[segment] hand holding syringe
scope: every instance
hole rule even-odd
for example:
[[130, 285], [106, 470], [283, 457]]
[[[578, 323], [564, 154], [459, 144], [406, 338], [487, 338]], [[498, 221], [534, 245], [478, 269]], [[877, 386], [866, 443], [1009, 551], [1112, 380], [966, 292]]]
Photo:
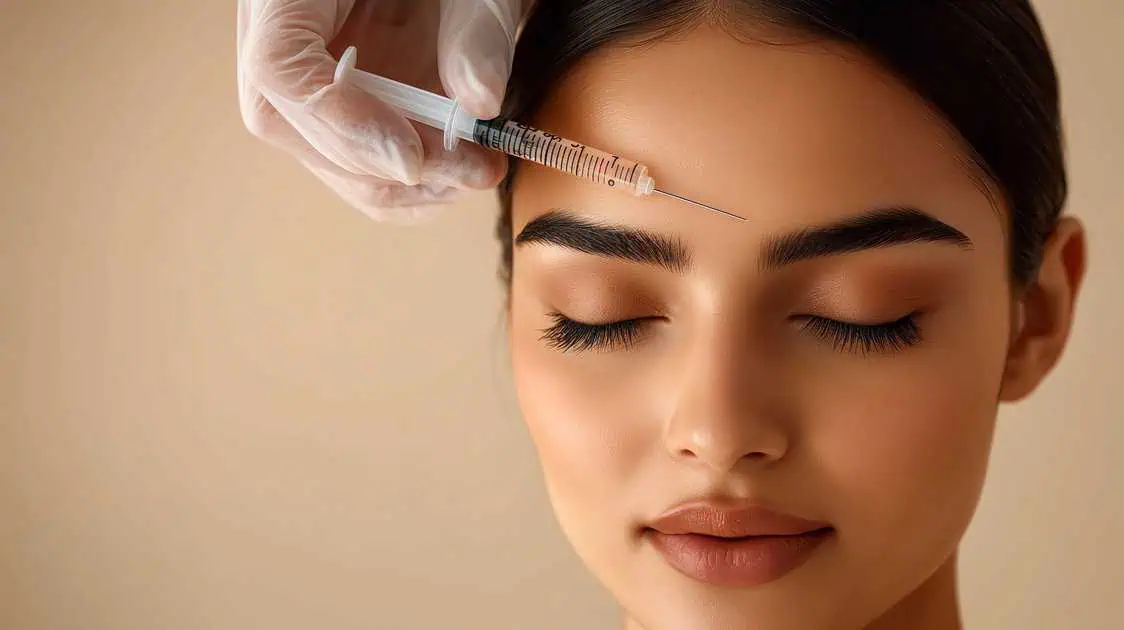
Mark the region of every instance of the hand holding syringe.
[[656, 193], [684, 201], [744, 221], [740, 216], [657, 188], [646, 166], [516, 122], [503, 119], [479, 120], [466, 113], [451, 99], [357, 69], [356, 64], [357, 50], [353, 45], [344, 52], [336, 68], [335, 81], [346, 81], [378, 97], [412, 120], [444, 131], [444, 145], [447, 150], [453, 150], [461, 139], [467, 140], [514, 157], [535, 162], [596, 183], [644, 197]]

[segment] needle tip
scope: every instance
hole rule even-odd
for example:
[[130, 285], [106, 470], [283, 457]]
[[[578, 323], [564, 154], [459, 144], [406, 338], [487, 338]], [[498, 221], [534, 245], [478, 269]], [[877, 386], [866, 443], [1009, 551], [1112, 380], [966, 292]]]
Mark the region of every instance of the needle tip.
[[700, 202], [672, 193], [657, 188], [652, 191], [660, 194], [678, 199], [715, 212], [720, 213], [729, 217], [737, 219], [741, 221], [746, 221], [745, 218], [738, 215]]

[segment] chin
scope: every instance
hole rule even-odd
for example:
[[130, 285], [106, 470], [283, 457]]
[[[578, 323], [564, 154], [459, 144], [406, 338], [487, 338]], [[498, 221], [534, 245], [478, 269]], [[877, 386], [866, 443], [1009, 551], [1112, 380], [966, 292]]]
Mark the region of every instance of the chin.
[[753, 588], [732, 588], [703, 583], [680, 574], [667, 566], [640, 563], [646, 565], [643, 570], [637, 569], [632, 579], [623, 579], [618, 572], [615, 584], [603, 581], [624, 609], [625, 615], [630, 621], [627, 630], [857, 630], [869, 624], [878, 614], [863, 615], [862, 611], [878, 607], [863, 605], [862, 597], [843, 597], [843, 587], [832, 588], [829, 577], [816, 566], [807, 566], [773, 582]]
[[803, 605], [790, 602], [783, 606], [778, 602], [746, 602], [744, 595], [728, 594], [727, 598], [720, 594], [684, 593], [674, 599], [667, 599], [648, 609], [626, 612], [627, 616], [634, 621], [627, 630], [857, 630], [865, 624], [844, 614], [817, 611], [815, 605], [808, 605], [809, 596], [805, 595]]

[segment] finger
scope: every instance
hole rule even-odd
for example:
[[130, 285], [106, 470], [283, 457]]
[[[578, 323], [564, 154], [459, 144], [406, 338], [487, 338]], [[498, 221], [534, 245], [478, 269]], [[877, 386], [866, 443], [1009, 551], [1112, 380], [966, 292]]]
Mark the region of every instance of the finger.
[[354, 0], [342, 0], [327, 2], [320, 0], [253, 0], [250, 5], [240, 60], [244, 65], [251, 81], [264, 91], [275, 93], [290, 101], [303, 102], [332, 81], [335, 65], [325, 46], [339, 29], [354, 4]]
[[435, 184], [423, 184], [411, 186], [385, 181], [379, 182], [343, 171], [328, 163], [317, 163], [314, 158], [307, 166], [309, 170], [332, 189], [347, 203], [375, 221], [403, 224], [416, 224], [431, 221], [456, 199], [458, 191]]
[[440, 207], [454, 202], [459, 196], [458, 189], [436, 182], [427, 182], [416, 185], [406, 185], [393, 180], [356, 174], [340, 168], [326, 159], [318, 151], [310, 150], [298, 152], [298, 158], [304, 166], [326, 184], [347, 203], [374, 220], [385, 221], [415, 223], [438, 213]]
[[476, 190], [493, 188], [502, 180], [507, 168], [507, 156], [500, 152], [489, 150], [481, 146], [465, 141], [460, 142], [455, 150], [449, 151], [444, 148], [443, 132], [435, 129], [419, 126], [417, 130], [423, 145], [425, 157], [421, 177], [422, 183], [436, 183], [460, 190]]
[[[251, 86], [243, 85], [240, 91], [240, 108], [245, 126], [256, 137], [301, 157], [308, 153], [317, 153], [341, 169], [356, 174], [400, 181], [407, 180], [407, 174], [400, 167], [401, 157], [393, 152], [393, 148], [386, 149], [375, 141], [350, 148], [340, 147], [339, 137], [320, 120], [304, 120], [300, 130], [293, 125], [291, 116], [286, 116], [276, 109], [271, 102]], [[414, 174], [414, 182], [421, 178]]]
[[373, 96], [350, 84], [334, 82], [336, 61], [327, 50], [326, 41], [337, 29], [353, 3], [345, 0], [337, 12], [338, 3], [309, 0], [272, 0], [261, 4], [250, 17], [239, 60], [240, 75], [257, 89], [305, 139], [339, 167], [360, 174], [378, 174], [414, 184], [419, 180], [422, 161], [421, 142], [413, 128], [399, 113]]
[[394, 179], [409, 184], [415, 184], [419, 181], [424, 155], [422, 143], [414, 128], [398, 111], [356, 86], [345, 82], [331, 84], [312, 97], [303, 108], [307, 116], [295, 113], [289, 117], [305, 138], [339, 166], [359, 174], [373, 174]]
[[456, 0], [445, 0], [443, 9], [439, 43], [439, 71], [444, 89], [470, 113], [479, 118], [489, 119], [498, 116], [510, 71], [515, 42], [515, 28], [519, 4], [510, 0], [482, 0], [478, 2], [464, 2]]
[[418, 207], [451, 202], [456, 198], [457, 189], [439, 182], [431, 182], [417, 186], [407, 186], [388, 178], [353, 173], [336, 165], [310, 144], [275, 111], [259, 94], [257, 104], [251, 103], [251, 111], [258, 112], [250, 117], [247, 127], [266, 142], [291, 154], [349, 204], [375, 220], [414, 223], [422, 220], [427, 211], [422, 208], [408, 212], [395, 210], [396, 207]]

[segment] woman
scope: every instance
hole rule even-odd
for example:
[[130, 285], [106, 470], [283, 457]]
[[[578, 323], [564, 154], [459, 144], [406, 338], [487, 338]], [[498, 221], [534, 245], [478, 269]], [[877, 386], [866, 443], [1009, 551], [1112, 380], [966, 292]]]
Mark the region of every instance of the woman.
[[516, 52], [503, 115], [647, 164], [662, 187], [748, 218], [744, 223], [671, 200], [638, 199], [527, 163], [513, 164], [501, 190], [502, 274], [509, 286], [510, 345], [518, 396], [561, 527], [581, 558], [624, 608], [629, 630], [804, 629], [946, 630], [960, 627], [956, 590], [957, 548], [980, 498], [999, 403], [1021, 400], [1035, 389], [1063, 352], [1084, 267], [1084, 236], [1077, 220], [1060, 216], [1066, 193], [1056, 78], [1034, 11], [1025, 0], [926, 1], [574, 0], [538, 3], [528, 17]]

